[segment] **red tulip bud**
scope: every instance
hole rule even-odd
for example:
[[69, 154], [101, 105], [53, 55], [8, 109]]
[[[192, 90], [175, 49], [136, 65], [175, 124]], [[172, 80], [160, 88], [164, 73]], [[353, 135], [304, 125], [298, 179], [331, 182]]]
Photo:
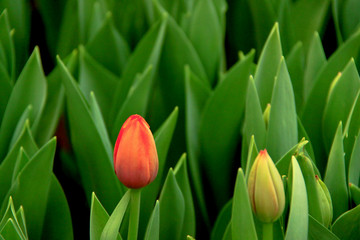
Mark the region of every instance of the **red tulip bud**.
[[158, 157], [155, 142], [152, 133], [148, 124], [140, 115], [132, 115], [124, 123], [120, 131], [115, 145], [114, 154], [114, 166], [115, 172], [118, 178], [123, 184], [129, 188], [141, 188], [151, 183], [157, 175], [158, 169]]

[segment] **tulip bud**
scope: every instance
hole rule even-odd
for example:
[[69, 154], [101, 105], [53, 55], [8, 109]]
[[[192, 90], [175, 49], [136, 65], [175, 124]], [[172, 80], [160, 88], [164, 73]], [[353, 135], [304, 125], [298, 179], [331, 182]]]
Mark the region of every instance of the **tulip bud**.
[[330, 194], [324, 182], [316, 175], [315, 175], [317, 186], [316, 186], [319, 198], [320, 204], [319, 204], [322, 217], [322, 222], [325, 227], [331, 226], [330, 225], [332, 221], [333, 215], [333, 213], [332, 201], [330, 195]]
[[140, 115], [132, 115], [124, 123], [119, 133], [114, 150], [114, 166], [115, 172], [118, 178], [123, 184], [129, 188], [141, 188], [151, 183], [156, 177], [158, 170], [158, 157], [155, 142], [152, 133], [148, 124]]
[[285, 196], [284, 192], [283, 183], [279, 173], [275, 165], [265, 149], [265, 150], [260, 151], [254, 162], [249, 175], [248, 184], [248, 188], [249, 196], [254, 214], [256, 215], [258, 219], [265, 223], [269, 223], [274, 222], [282, 215], [285, 205]]

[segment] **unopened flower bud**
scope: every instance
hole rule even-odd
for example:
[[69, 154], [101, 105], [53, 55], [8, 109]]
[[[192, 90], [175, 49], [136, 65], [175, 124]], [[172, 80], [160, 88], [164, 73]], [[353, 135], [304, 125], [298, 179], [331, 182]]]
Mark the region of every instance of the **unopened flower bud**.
[[282, 214], [284, 209], [285, 203], [285, 196], [284, 192], [283, 183], [279, 173], [275, 165], [265, 149], [265, 150], [260, 151], [254, 162], [249, 175], [248, 186], [249, 197], [250, 199], [253, 211], [259, 220], [263, 222], [268, 223], [275, 222]]
[[152, 133], [148, 124], [140, 115], [132, 115], [124, 123], [119, 133], [114, 150], [114, 166], [115, 172], [119, 180], [126, 186], [130, 188], [141, 188], [151, 183], [157, 175], [158, 169], [158, 157], [155, 142]]
[[317, 186], [317, 190], [319, 198], [320, 204], [319, 204], [321, 212], [322, 217], [322, 221], [323, 225], [327, 227], [331, 224], [333, 216], [333, 210], [331, 197], [329, 192], [324, 182], [316, 175], [315, 178], [316, 178]]

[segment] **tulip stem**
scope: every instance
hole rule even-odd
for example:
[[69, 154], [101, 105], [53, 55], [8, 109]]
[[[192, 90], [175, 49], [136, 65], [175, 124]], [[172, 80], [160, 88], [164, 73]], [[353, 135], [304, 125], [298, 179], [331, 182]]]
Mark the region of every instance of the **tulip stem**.
[[263, 240], [272, 240], [273, 238], [273, 223], [264, 223], [263, 226], [263, 233], [262, 231], [263, 236]]
[[137, 240], [138, 230], [139, 221], [140, 205], [141, 190], [139, 189], [131, 189], [130, 192], [130, 216], [128, 234], [128, 240]]

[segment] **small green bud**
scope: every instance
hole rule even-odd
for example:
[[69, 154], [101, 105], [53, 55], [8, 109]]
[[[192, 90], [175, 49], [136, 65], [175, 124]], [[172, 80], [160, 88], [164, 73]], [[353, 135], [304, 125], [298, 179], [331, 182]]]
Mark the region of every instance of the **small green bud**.
[[275, 165], [265, 149], [261, 151], [256, 158], [249, 174], [248, 187], [249, 196], [254, 214], [258, 217], [257, 218], [263, 222], [268, 223], [275, 222], [282, 214], [284, 210], [285, 202], [285, 197], [283, 183], [279, 173]]
[[322, 222], [324, 226], [329, 227], [332, 221], [333, 215], [333, 210], [331, 197], [329, 192], [324, 182], [316, 175], [315, 176], [317, 184], [317, 190], [319, 198], [322, 218]]

